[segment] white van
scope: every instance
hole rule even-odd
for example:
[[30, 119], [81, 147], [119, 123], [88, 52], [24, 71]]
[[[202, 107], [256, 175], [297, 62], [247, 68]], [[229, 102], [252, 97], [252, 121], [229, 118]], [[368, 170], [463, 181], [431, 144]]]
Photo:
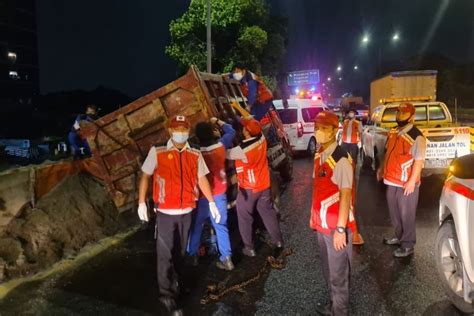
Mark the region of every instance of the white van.
[[314, 120], [317, 114], [322, 111], [328, 110], [328, 107], [324, 104], [322, 100], [300, 99], [287, 99], [285, 106], [283, 100], [274, 100], [273, 103], [279, 114], [286, 132], [291, 146], [294, 151], [307, 151], [310, 155], [314, 155], [316, 151], [316, 141], [314, 135]]

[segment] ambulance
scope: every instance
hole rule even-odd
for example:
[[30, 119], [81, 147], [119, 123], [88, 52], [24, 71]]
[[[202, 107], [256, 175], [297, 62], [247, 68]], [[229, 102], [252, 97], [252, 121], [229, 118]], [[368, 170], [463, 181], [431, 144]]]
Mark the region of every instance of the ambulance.
[[316, 140], [314, 136], [314, 120], [317, 114], [321, 112], [321, 111], [330, 110], [319, 95], [315, 95], [310, 98], [293, 98], [286, 100], [274, 100], [273, 103], [279, 114], [283, 124], [286, 133], [293, 151], [298, 152], [306, 152], [313, 156], [317, 149]]

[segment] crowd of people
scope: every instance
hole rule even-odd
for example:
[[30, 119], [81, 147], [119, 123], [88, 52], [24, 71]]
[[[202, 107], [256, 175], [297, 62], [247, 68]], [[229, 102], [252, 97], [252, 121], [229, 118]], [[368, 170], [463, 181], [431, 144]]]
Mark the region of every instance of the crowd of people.
[[[236, 132], [232, 125], [217, 118], [192, 126], [187, 117], [179, 115], [168, 120], [167, 130], [170, 137], [166, 143], [151, 148], [141, 168], [142, 174], [139, 185], [139, 197], [138, 216], [143, 221], [149, 221], [149, 208], [146, 195], [152, 183], [153, 210], [156, 215], [155, 229], [159, 299], [171, 314], [178, 315], [182, 313], [177, 301], [180, 291], [180, 273], [186, 257], [192, 266], [199, 263], [198, 251], [205, 222], [209, 218], [216, 235], [219, 256], [216, 264], [218, 268], [229, 271], [234, 270], [233, 253], [229, 236], [228, 217], [226, 160], [234, 160], [238, 186], [236, 210], [242, 246], [241, 253], [246, 256], [256, 257], [253, 226], [255, 212], [259, 214], [276, 250], [284, 249], [284, 241], [270, 191], [270, 172], [267, 157], [267, 141], [262, 131], [261, 121], [271, 105], [271, 93], [260, 79], [242, 66], [237, 66], [230, 76], [241, 82], [242, 90], [249, 101], [249, 111], [252, 115], [241, 117], [242, 141], [235, 147]], [[323, 274], [329, 291], [329, 302], [317, 302], [316, 311], [323, 315], [349, 315], [349, 284], [351, 269], [352, 246], [362, 244], [363, 240], [358, 231], [355, 218], [356, 174], [357, 159], [361, 141], [362, 124], [355, 119], [355, 111], [349, 110], [347, 117], [343, 122], [342, 137], [338, 143], [339, 117], [331, 111], [322, 111], [315, 118], [314, 135], [319, 146], [313, 162], [312, 202], [309, 225], [316, 233], [315, 241], [319, 246]], [[393, 255], [399, 259], [413, 254], [416, 241], [415, 220], [421, 173], [425, 157], [426, 141], [422, 133], [414, 126], [415, 108], [411, 103], [402, 103], [398, 109], [396, 119], [398, 126], [389, 132], [384, 159], [376, 175], [388, 186], [387, 197], [390, 215], [395, 234], [382, 240], [385, 244], [398, 246]], [[199, 144], [192, 145], [188, 141], [192, 128]]]
[[[152, 178], [156, 220], [157, 264], [160, 300], [172, 313], [179, 310], [176, 300], [179, 294], [179, 270], [185, 254], [197, 265], [197, 253], [204, 222], [209, 217], [216, 233], [219, 252], [218, 268], [230, 271], [234, 269], [227, 225], [227, 212], [225, 159], [234, 159], [239, 188], [236, 206], [239, 230], [243, 245], [242, 254], [255, 257], [253, 234], [254, 211], [258, 212], [276, 248], [283, 248], [283, 239], [270, 192], [270, 178], [267, 157], [267, 145], [259, 122], [252, 117], [241, 118], [244, 140], [237, 146], [232, 147], [235, 131], [232, 126], [216, 118], [198, 124], [194, 129], [200, 145], [194, 149], [188, 142], [191, 125], [186, 117], [178, 116], [169, 121], [168, 132], [171, 137], [165, 145], [152, 147], [142, 167], [143, 174], [140, 182], [138, 214], [141, 220], [148, 221], [146, 198], [149, 184]], [[323, 111], [315, 117], [315, 136], [320, 148], [314, 158], [310, 226], [316, 233], [322, 261], [322, 271], [326, 280], [330, 295], [329, 303], [318, 303], [317, 310], [322, 315], [347, 315], [349, 310], [349, 285], [353, 238], [357, 230], [354, 211], [355, 197], [355, 166], [353, 156], [336, 141], [339, 124], [338, 118], [333, 112]], [[379, 177], [388, 185], [387, 198], [396, 236], [383, 239], [385, 244], [400, 246], [394, 253], [394, 257], [405, 257], [413, 254], [415, 241], [415, 216], [421, 169], [424, 158], [424, 137], [413, 124], [414, 106], [405, 102], [398, 108], [397, 121], [399, 126], [390, 132], [384, 163], [378, 172]], [[358, 132], [358, 126], [351, 127], [351, 122], [345, 122], [342, 141], [348, 140], [355, 142], [358, 137], [348, 137], [347, 133]]]

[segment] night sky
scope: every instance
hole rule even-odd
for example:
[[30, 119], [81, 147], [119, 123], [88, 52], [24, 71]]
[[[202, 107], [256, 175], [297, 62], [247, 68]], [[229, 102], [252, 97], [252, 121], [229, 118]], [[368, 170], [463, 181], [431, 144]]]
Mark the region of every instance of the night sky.
[[[350, 76], [356, 85], [366, 85], [373, 77], [379, 50], [383, 60], [402, 58], [426, 52], [440, 53], [458, 62], [474, 61], [474, 0], [365, 0], [356, 1], [282, 0], [269, 0], [273, 12], [289, 18], [288, 70], [320, 68], [324, 76], [332, 75], [338, 63], [343, 66], [343, 78], [356, 63], [360, 69], [360, 81], [353, 72]], [[79, 1], [37, 0], [41, 83], [42, 93], [76, 89], [93, 89], [99, 85], [119, 90], [134, 98], [149, 92], [174, 79], [176, 75], [176, 64], [164, 54], [164, 48], [169, 42], [169, 21], [183, 14], [189, 4], [189, 0], [160, 1], [152, 0], [85, 0]], [[364, 33], [369, 33], [370, 41], [367, 47], [361, 47], [360, 40]], [[401, 40], [396, 46], [389, 41], [395, 31], [399, 31]]]

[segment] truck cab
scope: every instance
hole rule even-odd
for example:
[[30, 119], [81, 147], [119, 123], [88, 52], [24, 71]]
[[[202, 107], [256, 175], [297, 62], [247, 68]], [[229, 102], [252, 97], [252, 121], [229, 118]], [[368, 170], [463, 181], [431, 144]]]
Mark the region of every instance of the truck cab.
[[452, 117], [450, 112], [446, 105], [442, 102], [436, 101], [428, 101], [422, 98], [401, 98], [381, 100], [382, 104], [375, 108], [368, 123], [364, 129], [362, 137], [364, 162], [368, 166], [369, 162], [374, 170], [383, 158], [387, 136], [390, 129], [396, 127], [396, 114], [398, 106], [403, 102], [411, 102], [415, 107], [416, 111], [414, 124], [417, 126], [427, 139], [427, 146], [426, 157], [423, 175], [429, 175], [435, 173], [445, 173], [447, 168], [454, 158], [466, 155], [470, 153], [470, 136], [468, 127], [454, 126], [452, 122]]

